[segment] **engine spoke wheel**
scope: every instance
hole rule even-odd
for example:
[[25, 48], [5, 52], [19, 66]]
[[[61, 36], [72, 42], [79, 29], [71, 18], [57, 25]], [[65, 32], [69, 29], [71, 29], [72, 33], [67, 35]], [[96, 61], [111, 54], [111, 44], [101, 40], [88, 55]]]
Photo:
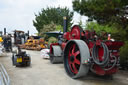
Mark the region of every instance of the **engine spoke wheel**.
[[[73, 44], [70, 49], [69, 52], [68, 60], [69, 66], [71, 70], [74, 74], [78, 73], [78, 72], [80, 65], [80, 60], [79, 56], [80, 58], [79, 54], [80, 56], [80, 51], [79, 51], [77, 46], [74, 44]], [[76, 52], [76, 50], [77, 50], [77, 51]], [[78, 58], [78, 59], [77, 60], [77, 58]]]
[[84, 32], [82, 28], [80, 26], [76, 25], [74, 25], [71, 30], [71, 38], [74, 39], [81, 39], [82, 37], [83, 32]]
[[76, 67], [75, 63], [72, 63], [72, 67], [73, 69], [75, 74], [78, 73], [78, 69]]
[[[88, 59], [90, 55], [89, 52], [89, 50], [85, 42], [81, 40], [72, 40], [68, 42], [64, 50], [64, 66], [67, 73], [70, 77], [75, 78], [81, 77], [86, 75], [87, 74], [89, 69], [88, 66], [82, 63], [82, 59], [86, 59], [84, 58]], [[88, 51], [86, 55], [86, 52], [83, 51]], [[86, 56], [87, 54], [87, 58]]]
[[78, 51], [74, 53], [74, 55], [75, 57], [80, 54], [80, 51]]
[[75, 58], [74, 63], [80, 65], [80, 61], [76, 59]]

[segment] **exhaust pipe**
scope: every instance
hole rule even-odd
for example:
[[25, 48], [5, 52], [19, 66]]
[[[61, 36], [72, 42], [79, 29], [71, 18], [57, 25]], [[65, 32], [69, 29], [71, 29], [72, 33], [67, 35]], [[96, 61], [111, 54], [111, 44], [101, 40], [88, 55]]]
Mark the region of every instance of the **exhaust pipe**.
[[29, 29], [28, 31], [28, 38], [29, 36]]
[[67, 17], [65, 15], [63, 18], [64, 21], [63, 26], [63, 33], [67, 32]]
[[6, 28], [4, 28], [4, 35], [6, 35]]

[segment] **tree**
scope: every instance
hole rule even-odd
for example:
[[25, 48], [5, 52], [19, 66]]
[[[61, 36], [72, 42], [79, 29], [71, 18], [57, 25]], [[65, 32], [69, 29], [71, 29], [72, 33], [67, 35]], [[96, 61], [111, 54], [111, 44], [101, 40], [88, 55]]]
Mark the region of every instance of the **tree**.
[[[128, 36], [128, 17], [127, 19], [126, 14], [128, 14], [128, 7], [126, 8], [127, 3], [128, 5], [128, 0], [74, 0], [73, 3], [73, 9], [82, 15], [88, 16], [90, 21], [90, 19], [93, 20], [94, 20], [98, 23], [96, 24], [103, 25], [109, 25], [106, 27], [108, 27], [112, 28], [111, 31], [113, 31], [113, 26], [115, 28], [117, 28], [115, 29], [119, 31], [113, 35], [121, 37], [117, 39], [125, 41], [128, 40], [128, 37], [125, 36]], [[97, 29], [101, 30], [100, 28]]]
[[120, 9], [121, 9], [128, 4], [128, 0], [74, 0], [73, 3], [73, 9], [82, 15], [88, 16], [90, 20], [91, 19], [92, 20], [96, 20], [97, 22], [101, 24], [102, 23], [107, 23], [111, 21], [113, 21], [114, 18], [117, 22], [118, 20], [116, 19], [118, 19], [116, 15], [118, 14]]
[[70, 27], [72, 25], [71, 20], [72, 22], [73, 12], [70, 12], [68, 8], [67, 7], [63, 8], [58, 7], [58, 8], [53, 7], [49, 7], [45, 9], [44, 8], [41, 10], [42, 11], [37, 14], [39, 15], [35, 14], [35, 16], [36, 16], [34, 21], [33, 19], [33, 24], [36, 28], [39, 33], [41, 29], [42, 31], [44, 29], [44, 25], [47, 25], [51, 23], [52, 22], [57, 25], [59, 25], [63, 26], [63, 17], [66, 16], [67, 16], [68, 23], [68, 27]]
[[[91, 31], [94, 30], [95, 30], [97, 34], [101, 37], [104, 37], [108, 35], [102, 36], [102, 34], [101, 36], [102, 32], [106, 34], [112, 34], [111, 37], [114, 38], [114, 39], [120, 41], [118, 40], [125, 41], [127, 37], [125, 36], [127, 33], [125, 30], [121, 29], [116, 29], [118, 28], [114, 25], [116, 24], [114, 24], [110, 26], [109, 24], [103, 25], [99, 24], [96, 22], [87, 22], [86, 25], [85, 29], [86, 27], [86, 29]], [[106, 37], [106, 39], [107, 39], [107, 38]]]
[[43, 33], [48, 32], [56, 30], [56, 26], [57, 28], [56, 23], [55, 25], [52, 21], [51, 24], [44, 25], [42, 30], [41, 28], [40, 31], [39, 35], [42, 36], [46, 41], [49, 37], [45, 34]]
[[50, 37], [45, 34], [47, 32], [51, 32], [56, 30], [57, 31], [61, 31], [62, 32], [63, 31], [63, 27], [61, 25], [57, 25], [52, 22], [50, 23], [52, 24], [44, 25], [43, 29], [40, 30], [39, 36], [43, 37], [45, 40], [48, 40], [49, 38]]

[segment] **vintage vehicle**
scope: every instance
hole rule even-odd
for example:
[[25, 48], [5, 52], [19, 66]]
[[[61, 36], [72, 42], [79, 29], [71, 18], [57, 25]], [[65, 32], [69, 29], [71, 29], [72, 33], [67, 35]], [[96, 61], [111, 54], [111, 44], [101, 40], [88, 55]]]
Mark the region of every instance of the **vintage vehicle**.
[[66, 18], [64, 18], [64, 29], [63, 35], [59, 36], [58, 41], [58, 43], [52, 43], [50, 46], [50, 59], [51, 63], [57, 63], [64, 62], [64, 67], [66, 71], [67, 74], [72, 78], [78, 78], [87, 75], [89, 71], [90, 71], [98, 75], [102, 75], [103, 76], [107, 75], [111, 75], [117, 72], [118, 71], [119, 61], [119, 57], [120, 57], [119, 53], [119, 49], [123, 44], [123, 42], [117, 41], [111, 41], [109, 37], [108, 39], [110, 40], [103, 40], [97, 36], [98, 35], [94, 32], [91, 32], [87, 30], [84, 31], [80, 26], [76, 25], [75, 25], [72, 27], [70, 32], [67, 32], [66, 22]]

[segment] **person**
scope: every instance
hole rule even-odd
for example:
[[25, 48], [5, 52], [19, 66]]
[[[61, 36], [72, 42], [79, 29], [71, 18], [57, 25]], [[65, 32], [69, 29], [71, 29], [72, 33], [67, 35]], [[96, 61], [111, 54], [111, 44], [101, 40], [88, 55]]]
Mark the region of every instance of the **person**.
[[12, 51], [12, 45], [11, 36], [8, 35], [4, 35], [3, 38], [3, 45], [6, 51]]

